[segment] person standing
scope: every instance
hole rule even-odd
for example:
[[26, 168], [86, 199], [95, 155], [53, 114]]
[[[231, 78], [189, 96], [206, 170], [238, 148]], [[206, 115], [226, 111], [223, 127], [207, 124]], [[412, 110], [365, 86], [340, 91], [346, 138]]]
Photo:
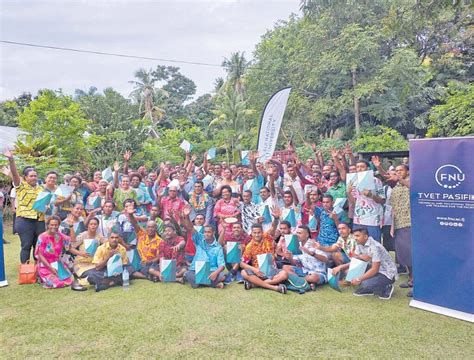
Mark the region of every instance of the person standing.
[[[409, 169], [407, 165], [401, 164], [396, 167], [396, 174], [392, 175], [391, 179], [399, 182], [393, 189], [391, 196], [392, 211], [393, 219], [391, 233], [395, 240], [395, 249], [398, 262], [403, 266], [407, 266], [409, 273], [409, 279], [407, 283], [400, 284], [400, 287], [405, 288], [409, 288], [413, 287], [412, 256], [411, 229], [410, 198], [410, 186]], [[412, 291], [409, 291], [407, 296], [412, 296]]]
[[16, 215], [16, 222], [15, 226], [20, 238], [21, 245], [20, 258], [21, 263], [25, 263], [30, 260], [32, 250], [34, 251], [39, 235], [45, 231], [44, 214], [33, 209], [33, 205], [38, 195], [42, 192], [43, 188], [37, 184], [38, 176], [34, 168], [28, 167], [23, 170], [23, 180], [19, 175], [13, 155], [10, 150], [6, 150], [3, 155], [8, 159], [10, 171], [12, 175], [13, 183], [16, 189], [16, 194], [18, 201], [18, 205]]

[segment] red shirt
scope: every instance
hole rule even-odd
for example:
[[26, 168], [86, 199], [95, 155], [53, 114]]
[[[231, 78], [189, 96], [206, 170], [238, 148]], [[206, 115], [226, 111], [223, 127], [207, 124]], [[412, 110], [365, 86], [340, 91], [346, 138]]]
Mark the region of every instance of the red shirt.
[[182, 266], [185, 264], [184, 257], [184, 250], [182, 249], [176, 252], [171, 249], [185, 239], [181, 236], [177, 236], [173, 239], [169, 240], [162, 239], [159, 245], [159, 257], [165, 259], [172, 260], [172, 259], [176, 260], [177, 266]]

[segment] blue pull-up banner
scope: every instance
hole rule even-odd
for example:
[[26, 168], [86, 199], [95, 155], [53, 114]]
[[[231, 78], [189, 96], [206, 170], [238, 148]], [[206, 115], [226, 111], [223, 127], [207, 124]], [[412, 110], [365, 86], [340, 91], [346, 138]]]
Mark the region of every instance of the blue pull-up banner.
[[474, 322], [474, 137], [410, 140], [410, 179], [414, 284], [412, 306], [469, 321]]

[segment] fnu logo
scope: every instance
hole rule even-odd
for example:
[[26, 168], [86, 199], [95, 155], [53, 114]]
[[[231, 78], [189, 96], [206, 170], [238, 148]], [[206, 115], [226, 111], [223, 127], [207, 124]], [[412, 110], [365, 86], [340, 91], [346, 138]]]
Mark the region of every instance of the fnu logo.
[[435, 178], [437, 183], [442, 187], [448, 189], [453, 189], [459, 186], [465, 179], [465, 175], [460, 168], [456, 166], [451, 164], [447, 164], [442, 166], [438, 168], [435, 174]]

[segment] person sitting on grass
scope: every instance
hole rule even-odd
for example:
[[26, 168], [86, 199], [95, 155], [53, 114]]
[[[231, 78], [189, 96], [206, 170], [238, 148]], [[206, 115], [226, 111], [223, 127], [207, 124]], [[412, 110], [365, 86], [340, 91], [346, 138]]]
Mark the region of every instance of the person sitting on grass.
[[[219, 235], [219, 243], [223, 246], [225, 254], [227, 254], [227, 242], [238, 242], [239, 244], [240, 252], [243, 253], [246, 245], [250, 240], [250, 236], [244, 232], [242, 223], [238, 222], [232, 224], [232, 232], [230, 236], [226, 236], [225, 231], [221, 231]], [[225, 284], [230, 284], [235, 279], [238, 283], [242, 283], [243, 279], [241, 274], [239, 270], [240, 266], [240, 263], [231, 264], [227, 262], [227, 257], [226, 259], [226, 266], [229, 271], [227, 275], [225, 280]]]
[[[357, 245], [353, 257], [368, 262], [370, 266], [368, 270], [360, 277], [352, 280], [351, 284], [358, 287], [352, 295], [363, 296], [375, 295], [384, 300], [389, 300], [393, 294], [394, 288], [393, 284], [397, 277], [397, 269], [395, 263], [389, 254], [381, 244], [370, 237], [366, 229], [357, 229], [353, 232]], [[348, 269], [350, 264], [348, 263], [335, 267], [332, 271], [334, 276], [340, 271], [344, 271]]]
[[223, 272], [225, 268], [224, 252], [222, 247], [216, 240], [214, 234], [214, 228], [209, 225], [205, 225], [203, 234], [195, 229], [189, 218], [189, 214], [191, 213], [191, 207], [186, 207], [181, 214], [181, 222], [187, 230], [188, 232], [192, 234], [192, 241], [194, 242], [196, 249], [196, 253], [191, 264], [190, 269], [184, 274], [184, 279], [191, 284], [192, 288], [197, 288], [201, 285], [196, 283], [196, 278], [195, 265], [196, 261], [208, 261], [210, 265], [210, 272], [209, 279], [211, 282], [210, 287], [217, 288], [223, 288], [225, 276]]
[[126, 267], [128, 263], [128, 259], [126, 253], [126, 249], [119, 242], [120, 237], [119, 233], [112, 231], [106, 243], [105, 243], [98, 247], [91, 263], [95, 264], [95, 268], [87, 271], [83, 275], [87, 275], [87, 281], [91, 284], [95, 286], [95, 291], [98, 292], [114, 286], [122, 286], [122, 276], [121, 274], [110, 277], [106, 276], [107, 270], [107, 263], [110, 258], [116, 254], [120, 254], [123, 266]]
[[87, 276], [87, 271], [95, 268], [95, 266], [92, 262], [94, 253], [87, 253], [85, 244], [86, 240], [93, 239], [100, 245], [108, 241], [98, 232], [99, 220], [94, 217], [87, 222], [87, 230], [81, 233], [71, 245], [72, 248], [76, 249], [79, 253], [74, 259], [74, 265], [73, 267], [75, 275], [80, 279], [74, 282], [71, 289], [82, 291], [87, 289], [85, 286], [89, 283], [85, 279]]
[[138, 243], [137, 248], [141, 261], [140, 273], [144, 275], [148, 280], [155, 282], [159, 280], [160, 273], [159, 272], [159, 245], [162, 240], [157, 233], [157, 223], [150, 219], [146, 224], [146, 230], [142, 229], [133, 213], [131, 213], [129, 218], [135, 230]]
[[[73, 281], [72, 275], [69, 271], [66, 263], [62, 261], [61, 256], [64, 251], [69, 251], [74, 254], [79, 254], [76, 250], [70, 247], [70, 243], [75, 241], [75, 234], [72, 230], [70, 237], [59, 232], [59, 227], [61, 220], [58, 216], [54, 215], [47, 219], [46, 224], [47, 230], [39, 235], [34, 255], [37, 260], [37, 271], [38, 277], [44, 288], [63, 288], [71, 285]], [[72, 216], [68, 215], [69, 222], [72, 223]], [[65, 274], [60, 274], [60, 265]]]
[[[164, 227], [163, 238], [159, 245], [159, 255], [160, 259], [176, 260], [176, 281], [182, 283], [184, 274], [187, 270], [184, 257], [185, 240], [182, 236], [178, 236], [175, 226], [171, 223], [165, 223]], [[164, 280], [159, 272], [159, 276], [160, 282]]]
[[330, 254], [330, 255], [336, 266], [339, 265], [350, 262], [350, 258], [353, 256], [357, 244], [349, 226], [347, 223], [343, 223], [341, 222], [338, 226], [339, 237], [336, 243], [330, 246], [322, 246], [318, 243], [316, 248]]
[[328, 258], [324, 252], [317, 249], [317, 244], [314, 240], [310, 238], [310, 229], [306, 226], [302, 225], [297, 228], [296, 234], [301, 244], [300, 249], [303, 254], [294, 255], [286, 250], [285, 256], [293, 265], [284, 265], [283, 268], [287, 273], [296, 275], [302, 277], [304, 277], [309, 284], [314, 291], [315, 285], [321, 285], [327, 282], [326, 262], [328, 262]]
[[266, 275], [260, 270], [257, 256], [263, 254], [271, 254], [274, 258], [275, 249], [274, 235], [278, 224], [281, 213], [280, 209], [276, 207], [272, 207], [273, 222], [268, 232], [263, 232], [262, 224], [256, 224], [252, 225], [251, 239], [245, 248], [240, 265], [242, 269], [241, 273], [244, 279], [244, 289], [249, 290], [255, 286], [273, 290], [286, 295], [287, 289], [283, 283], [288, 277], [287, 272], [276, 267], [274, 259], [270, 272]]

